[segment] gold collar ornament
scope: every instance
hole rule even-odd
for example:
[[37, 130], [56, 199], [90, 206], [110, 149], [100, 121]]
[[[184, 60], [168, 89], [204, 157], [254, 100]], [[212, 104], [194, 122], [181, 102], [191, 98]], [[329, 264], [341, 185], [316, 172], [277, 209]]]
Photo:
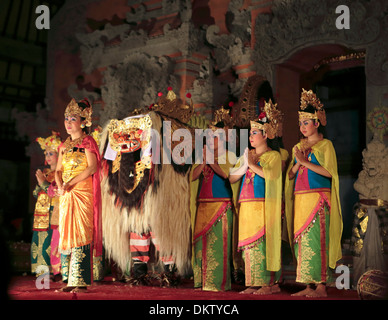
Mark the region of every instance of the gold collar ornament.
[[[327, 123], [325, 111], [321, 102], [314, 92], [311, 90], [307, 91], [303, 88], [302, 90], [300, 102], [301, 102], [300, 107], [302, 111], [298, 111], [299, 115], [299, 121], [310, 120], [319, 120], [322, 126], [326, 126]], [[308, 105], [312, 105], [315, 109], [315, 113], [304, 112]]]
[[89, 105], [90, 106], [83, 109], [82, 109], [75, 100], [73, 97], [70, 102], [67, 106], [64, 115], [65, 117], [72, 116], [79, 116], [83, 118], [85, 118], [85, 124], [87, 127], [91, 127], [92, 123], [92, 107], [87, 100], [80, 101], [83, 102], [87, 105]]

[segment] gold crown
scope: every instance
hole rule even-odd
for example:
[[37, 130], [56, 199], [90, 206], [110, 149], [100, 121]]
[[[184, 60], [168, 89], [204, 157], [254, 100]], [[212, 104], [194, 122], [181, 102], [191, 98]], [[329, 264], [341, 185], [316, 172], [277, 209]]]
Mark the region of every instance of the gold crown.
[[87, 100], [86, 102], [84, 103], [90, 106], [83, 109], [82, 109], [75, 100], [73, 97], [70, 102], [67, 106], [64, 115], [67, 116], [79, 116], [83, 118], [85, 118], [85, 125], [89, 128], [92, 124], [92, 107]]
[[213, 130], [214, 131], [221, 128], [217, 127], [216, 128], [217, 123], [222, 122], [224, 123], [224, 128], [222, 129], [229, 129], [233, 128], [234, 124], [234, 122], [232, 118], [229, 113], [230, 111], [222, 106], [213, 113], [213, 120], [209, 126], [209, 128]]
[[158, 94], [159, 96], [158, 103], [153, 105], [152, 110], [160, 113], [169, 117], [174, 118], [184, 123], [188, 122], [194, 113], [194, 109], [193, 102], [190, 95], [186, 96], [190, 98], [190, 103], [189, 105], [185, 103], [180, 99], [178, 99], [176, 95], [169, 86], [167, 95], [165, 96], [161, 93]]
[[[273, 104], [271, 99], [267, 102], [265, 102], [264, 113], [259, 114], [259, 120], [255, 121], [250, 121], [251, 128], [255, 128], [264, 131], [267, 135], [269, 139], [273, 139], [281, 134], [282, 128], [283, 113], [277, 108], [277, 104]], [[263, 123], [256, 122], [258, 121], [265, 122]]]
[[303, 112], [305, 111], [299, 111], [299, 121], [310, 120], [319, 120], [321, 124], [321, 125], [325, 126], [327, 122], [326, 120], [326, 116], [325, 111], [321, 102], [314, 92], [312, 90], [306, 91], [303, 87], [302, 90], [300, 101], [300, 108], [301, 110], [305, 110], [306, 109], [308, 105], [312, 105], [315, 109], [315, 113]]
[[46, 138], [39, 137], [35, 140], [39, 143], [42, 150], [52, 149], [53, 150], [56, 152], [58, 152], [58, 148], [62, 142], [60, 136], [59, 132], [53, 131], [52, 130], [52, 135]]

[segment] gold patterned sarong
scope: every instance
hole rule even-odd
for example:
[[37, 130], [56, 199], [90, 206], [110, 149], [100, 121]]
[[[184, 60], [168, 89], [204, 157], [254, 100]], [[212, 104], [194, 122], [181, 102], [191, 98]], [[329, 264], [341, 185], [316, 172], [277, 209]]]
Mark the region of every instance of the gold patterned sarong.
[[90, 177], [85, 180], [78, 183], [69, 191], [62, 196], [60, 200], [60, 220], [59, 227], [60, 237], [59, 248], [63, 251], [69, 251], [71, 248], [80, 247], [91, 243], [93, 238], [93, 195], [92, 178]]
[[[59, 248], [61, 252], [69, 252], [70, 249], [87, 245], [93, 241], [93, 179], [91, 176], [86, 179], [81, 181], [66, 191], [64, 195], [60, 197], [60, 206], [59, 229], [60, 237]], [[62, 177], [64, 182], [66, 183], [85, 170], [88, 166], [85, 152], [71, 150], [64, 154], [62, 163], [64, 168]]]
[[239, 238], [238, 245], [239, 249], [243, 249], [251, 246], [264, 236], [265, 232], [265, 218], [264, 207], [265, 203], [263, 198], [263, 201], [259, 201], [241, 202], [240, 206], [239, 215]]

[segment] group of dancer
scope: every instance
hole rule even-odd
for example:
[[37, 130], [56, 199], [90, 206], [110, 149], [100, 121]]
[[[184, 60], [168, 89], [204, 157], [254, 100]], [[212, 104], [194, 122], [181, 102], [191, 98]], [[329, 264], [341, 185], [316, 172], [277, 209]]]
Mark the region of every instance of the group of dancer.
[[[191, 201], [192, 225], [192, 268], [195, 288], [214, 291], [231, 290], [232, 270], [243, 268], [246, 288], [241, 294], [272, 294], [280, 291], [279, 285], [282, 274], [282, 239], [288, 242], [296, 261], [296, 282], [306, 284], [306, 288], [295, 294], [312, 297], [326, 296], [326, 284], [330, 279], [331, 271], [342, 256], [341, 247], [342, 223], [336, 155], [332, 143], [324, 137], [321, 130], [326, 124], [326, 115], [322, 104], [313, 92], [302, 90], [299, 111], [299, 128], [303, 136], [298, 144], [293, 147], [291, 158], [285, 148], [280, 148], [276, 141], [282, 134], [280, 114], [271, 100], [267, 102], [256, 119], [250, 119], [249, 147], [239, 158], [225, 147], [225, 135], [217, 135], [218, 129], [228, 129], [222, 122], [210, 127], [215, 132], [214, 139], [204, 147], [202, 163], [192, 165], [189, 176], [191, 193], [196, 201]], [[56, 132], [46, 139], [38, 139], [50, 168], [36, 173], [38, 186], [35, 192], [38, 196], [34, 217], [34, 232], [32, 244], [32, 271], [36, 273], [36, 266], [44, 264], [50, 266], [53, 276], [62, 274], [62, 281], [68, 283], [61, 291], [73, 291], [85, 290], [94, 281], [102, 278], [101, 266], [103, 259], [100, 176], [101, 158], [98, 148], [98, 140], [90, 135], [92, 108], [87, 99], [77, 103], [73, 98], [65, 110], [65, 128], [69, 136], [63, 143]], [[211, 152], [213, 161], [206, 161]]]

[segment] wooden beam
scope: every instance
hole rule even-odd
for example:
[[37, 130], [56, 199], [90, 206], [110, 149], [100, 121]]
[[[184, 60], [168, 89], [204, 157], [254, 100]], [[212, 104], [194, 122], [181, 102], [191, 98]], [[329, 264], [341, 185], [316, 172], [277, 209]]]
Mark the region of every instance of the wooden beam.
[[46, 51], [45, 47], [32, 44], [8, 38], [9, 37], [0, 36], [0, 58], [3, 58], [7, 60], [18, 61], [28, 64], [41, 66], [45, 66], [46, 63], [45, 58]]

